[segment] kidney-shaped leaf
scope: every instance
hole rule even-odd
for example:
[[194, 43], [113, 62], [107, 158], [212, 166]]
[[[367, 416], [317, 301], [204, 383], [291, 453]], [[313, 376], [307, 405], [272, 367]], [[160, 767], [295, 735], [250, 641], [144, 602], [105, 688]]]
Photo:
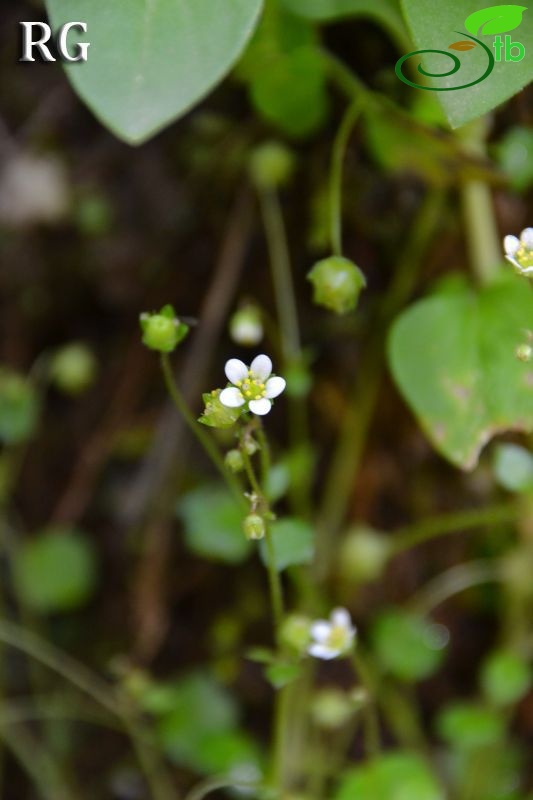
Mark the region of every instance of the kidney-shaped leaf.
[[88, 34], [78, 34], [78, 41], [90, 41], [88, 60], [67, 66], [67, 73], [76, 91], [102, 122], [121, 138], [132, 144], [141, 143], [188, 110], [211, 90], [226, 74], [238, 58], [252, 33], [262, 7], [262, 0], [130, 0], [126, 2], [110, 2], [106, 0], [45, 0], [54, 29], [68, 21], [77, 20], [87, 22]]
[[508, 430], [533, 431], [533, 366], [517, 359], [515, 351], [533, 322], [533, 294], [525, 281], [514, 277], [475, 292], [466, 288], [420, 301], [403, 313], [393, 326], [389, 340], [389, 362], [397, 384], [435, 448], [454, 464], [464, 469], [471, 469], [476, 465], [481, 448], [497, 433]]
[[[520, 26], [520, 15], [524, 7], [513, 5], [485, 8], [486, 0], [474, 0], [466, 7], [463, 0], [449, 0], [444, 3], [429, 3], [425, 0], [402, 0], [404, 14], [417, 48], [428, 52], [410, 57], [403, 66], [403, 73], [417, 83], [422, 83], [415, 78], [417, 66], [435, 75], [425, 87], [432, 87], [442, 105], [451, 126], [457, 128], [490, 111], [525, 87], [532, 80], [531, 55], [533, 48], [533, 25], [527, 23], [527, 16], [532, 10], [526, 10]], [[481, 36], [479, 45], [460, 56], [459, 68], [454, 70], [453, 54], [448, 51], [449, 43], [457, 41], [457, 33], [469, 35], [469, 31], [474, 37]], [[501, 48], [493, 35], [517, 28], [512, 37], [520, 45], [511, 49], [511, 36], [506, 44], [502, 36]], [[465, 20], [466, 11], [472, 12]]]

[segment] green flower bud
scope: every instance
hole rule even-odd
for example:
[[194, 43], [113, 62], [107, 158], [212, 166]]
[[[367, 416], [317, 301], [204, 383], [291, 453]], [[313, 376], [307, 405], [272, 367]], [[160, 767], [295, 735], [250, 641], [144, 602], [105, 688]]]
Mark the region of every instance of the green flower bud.
[[334, 730], [339, 728], [346, 724], [353, 715], [354, 711], [349, 698], [344, 691], [334, 688], [327, 688], [318, 692], [313, 699], [311, 707], [311, 713], [314, 720], [319, 726], [327, 730]]
[[258, 146], [253, 152], [250, 159], [250, 171], [253, 181], [258, 188], [265, 189], [275, 189], [288, 183], [294, 168], [294, 158], [290, 150], [279, 142], [271, 141]]
[[238, 449], [233, 449], [228, 451], [225, 457], [225, 463], [230, 471], [236, 473], [242, 471], [244, 468], [244, 462], [243, 457], [241, 453]]
[[94, 354], [85, 344], [74, 342], [58, 350], [51, 359], [50, 366], [50, 378], [57, 388], [68, 394], [76, 395], [86, 390], [94, 381], [97, 370], [97, 363]]
[[198, 421], [203, 424], [209, 427], [224, 429], [233, 426], [242, 413], [242, 408], [231, 408], [224, 405], [220, 402], [219, 397], [222, 390], [218, 389], [208, 393], [203, 394], [203, 399], [205, 407], [203, 412]]
[[248, 435], [244, 441], [244, 449], [248, 456], [253, 456], [260, 448], [258, 443], [253, 439], [251, 435]]
[[339, 556], [339, 571], [343, 578], [350, 581], [363, 582], [375, 580], [380, 577], [385, 567], [390, 551], [390, 545], [387, 537], [370, 528], [362, 527], [356, 527], [349, 531], [340, 549]]
[[230, 336], [235, 343], [244, 346], [253, 346], [258, 344], [263, 338], [264, 333], [260, 310], [255, 306], [249, 305], [236, 311], [230, 320], [229, 326]]
[[165, 353], [171, 353], [175, 348], [185, 337], [189, 330], [188, 326], [183, 323], [177, 318], [174, 310], [171, 305], [167, 305], [162, 308], [160, 312], [152, 314], [146, 313], [141, 314], [140, 319], [140, 323], [143, 334], [142, 341], [148, 348]]
[[341, 256], [332, 256], [316, 263], [307, 276], [314, 288], [314, 302], [338, 314], [344, 314], [356, 307], [361, 290], [366, 286], [366, 278], [359, 268], [352, 262]]
[[310, 629], [311, 625], [311, 621], [307, 616], [300, 614], [291, 614], [284, 619], [280, 628], [280, 640], [281, 644], [298, 655], [304, 655], [307, 651], [308, 646], [311, 640]]
[[519, 345], [515, 351], [517, 359], [526, 363], [530, 362], [533, 357], [533, 347], [526, 343], [522, 343], [524, 344]]
[[266, 527], [264, 519], [259, 514], [252, 513], [245, 517], [243, 524], [243, 530], [245, 535], [248, 540], [259, 540], [264, 538], [266, 531]]

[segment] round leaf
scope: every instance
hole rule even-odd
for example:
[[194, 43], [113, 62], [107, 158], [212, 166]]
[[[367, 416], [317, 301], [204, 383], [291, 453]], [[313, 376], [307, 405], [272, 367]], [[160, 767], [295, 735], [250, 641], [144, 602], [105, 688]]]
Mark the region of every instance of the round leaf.
[[[313, 541], [314, 537], [313, 530], [305, 521], [295, 518], [287, 518], [272, 523], [270, 533], [274, 550], [277, 571], [281, 571], [290, 566], [308, 564], [312, 561], [314, 549]], [[261, 540], [260, 551], [262, 562], [267, 564], [268, 553], [265, 540]]]
[[456, 703], [446, 708], [437, 718], [437, 729], [442, 738], [460, 750], [470, 751], [493, 745], [501, 741], [505, 734], [505, 721], [501, 713], [474, 703]]
[[182, 517], [185, 528], [185, 539], [190, 550], [196, 554], [206, 558], [235, 564], [240, 563], [249, 555], [252, 546], [242, 532], [242, 511], [225, 488], [207, 486], [194, 490], [181, 499], [178, 505], [178, 515]]
[[76, 91], [101, 121], [119, 137], [132, 144], [141, 143], [187, 111], [206, 95], [226, 74], [237, 60], [252, 33], [262, 7], [262, 0], [147, 0], [109, 3], [104, 0], [45, 0], [53, 27], [57, 29], [67, 21], [80, 20], [87, 23], [88, 31], [77, 40], [90, 42], [88, 60], [67, 67], [66, 72]]
[[93, 592], [96, 580], [96, 557], [91, 541], [78, 532], [60, 529], [50, 529], [24, 542], [14, 557], [14, 579], [17, 591], [25, 603], [39, 613], [70, 611], [84, 604]]
[[530, 689], [533, 677], [531, 667], [524, 659], [510, 651], [500, 650], [492, 653], [483, 666], [481, 674], [481, 684], [486, 695], [493, 703], [500, 705], [507, 705], [519, 701]]
[[422, 759], [414, 754], [397, 752], [380, 756], [372, 761], [350, 771], [345, 775], [333, 800], [444, 800], [445, 795], [437, 780], [431, 773]]
[[437, 670], [443, 658], [443, 639], [441, 630], [425, 620], [407, 613], [398, 611], [389, 611], [381, 615], [374, 624], [372, 631], [372, 637], [375, 653], [381, 664], [397, 678], [407, 681], [416, 681], [427, 677]]

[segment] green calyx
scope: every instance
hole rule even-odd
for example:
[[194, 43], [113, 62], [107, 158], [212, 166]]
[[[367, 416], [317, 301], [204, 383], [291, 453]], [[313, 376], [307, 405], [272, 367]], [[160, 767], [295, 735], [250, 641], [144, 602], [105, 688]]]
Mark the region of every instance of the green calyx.
[[308, 274], [308, 280], [313, 284], [314, 290], [313, 298], [315, 303], [324, 307], [338, 314], [344, 314], [352, 310], [356, 307], [361, 290], [366, 286], [366, 278], [360, 269], [351, 261], [341, 256], [331, 256], [316, 263]]
[[143, 334], [142, 341], [150, 349], [164, 353], [171, 353], [176, 347], [188, 334], [189, 328], [177, 318], [174, 308], [170, 305], [165, 305], [160, 312], [152, 314], [146, 313], [141, 314], [140, 319], [141, 330]]

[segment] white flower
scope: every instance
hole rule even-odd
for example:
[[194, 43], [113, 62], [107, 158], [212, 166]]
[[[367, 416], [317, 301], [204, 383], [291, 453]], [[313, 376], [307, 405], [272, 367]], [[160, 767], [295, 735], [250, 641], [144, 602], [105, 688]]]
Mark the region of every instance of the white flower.
[[271, 400], [279, 395], [284, 391], [286, 383], [284, 379], [278, 376], [271, 376], [272, 368], [272, 363], [269, 357], [263, 354], [256, 357], [249, 368], [240, 359], [230, 359], [225, 366], [225, 373], [232, 386], [221, 391], [219, 398], [220, 402], [227, 407], [236, 408], [247, 404], [249, 410], [256, 415], [266, 415], [270, 410], [272, 405]]
[[508, 235], [504, 237], [503, 244], [506, 258], [515, 268], [521, 274], [529, 277], [533, 277], [533, 228], [526, 228], [521, 233], [519, 238], [512, 235]]
[[356, 634], [349, 612], [343, 608], [336, 608], [331, 613], [329, 620], [319, 620], [312, 623], [310, 631], [313, 642], [308, 646], [308, 652], [312, 657], [328, 660], [333, 659], [344, 654], [352, 647]]

